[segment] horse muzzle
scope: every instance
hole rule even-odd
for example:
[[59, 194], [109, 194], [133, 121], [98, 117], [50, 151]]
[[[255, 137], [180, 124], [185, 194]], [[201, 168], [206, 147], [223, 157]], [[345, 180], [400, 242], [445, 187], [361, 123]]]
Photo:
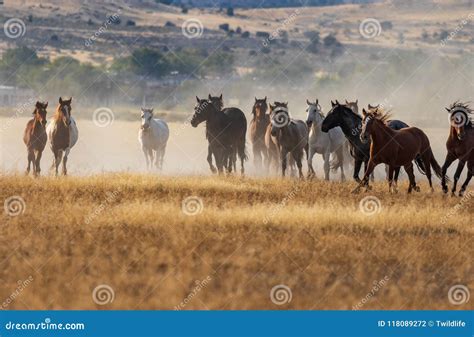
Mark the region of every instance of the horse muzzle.
[[309, 129], [312, 125], [312, 121], [308, 120], [307, 119], [306, 123]]
[[368, 139], [365, 135], [361, 134], [359, 138], [360, 138], [360, 139], [363, 144], [367, 144], [368, 140]]

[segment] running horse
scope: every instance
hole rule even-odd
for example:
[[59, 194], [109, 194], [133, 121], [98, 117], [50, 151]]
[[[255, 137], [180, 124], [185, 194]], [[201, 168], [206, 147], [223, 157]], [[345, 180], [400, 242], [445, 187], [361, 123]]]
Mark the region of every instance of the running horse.
[[267, 149], [265, 143], [265, 136], [267, 128], [270, 124], [270, 119], [269, 114], [267, 114], [268, 105], [267, 104], [267, 96], [263, 99], [259, 99], [255, 98], [255, 102], [252, 111], [252, 119], [250, 123], [250, 138], [252, 143], [253, 149], [254, 163], [258, 170], [262, 166], [262, 162], [268, 165], [269, 161], [267, 157]]
[[360, 136], [362, 142], [367, 144], [369, 138], [371, 139], [370, 152], [370, 158], [366, 172], [362, 181], [353, 192], [358, 192], [362, 186], [368, 187], [368, 178], [378, 164], [383, 163], [389, 165], [389, 191], [392, 192], [393, 182], [393, 177], [395, 169], [403, 166], [409, 177], [409, 184], [408, 193], [411, 193], [413, 189], [418, 192], [419, 188], [416, 184], [413, 169], [413, 161], [419, 155], [423, 163], [425, 173], [432, 191], [431, 167], [440, 179], [442, 176], [442, 171], [433, 154], [428, 137], [421, 129], [414, 127], [409, 127], [398, 130], [394, 130], [387, 125], [389, 114], [383, 112], [377, 109], [367, 111], [363, 108], [363, 121]]
[[33, 166], [33, 175], [37, 177], [40, 173], [40, 163], [43, 151], [46, 145], [47, 141], [46, 125], [47, 121], [46, 119], [48, 103], [41, 102], [37, 101], [35, 107], [33, 114], [33, 119], [29, 120], [24, 131], [24, 135], [23, 139], [25, 144], [27, 147], [27, 158], [28, 162], [26, 174], [29, 175], [31, 163]]
[[305, 122], [301, 120], [297, 120], [290, 118], [287, 103], [274, 102], [276, 103], [270, 106], [271, 128], [271, 136], [277, 140], [281, 163], [282, 175], [284, 178], [286, 171], [288, 154], [290, 154], [297, 166], [300, 179], [304, 178], [302, 170], [302, 163], [303, 151], [305, 151], [308, 156], [308, 128]]
[[62, 161], [62, 171], [63, 175], [67, 175], [67, 164], [68, 156], [72, 147], [75, 145], [78, 139], [78, 129], [75, 121], [71, 114], [72, 109], [71, 105], [72, 101], [72, 97], [68, 100], [64, 100], [60, 97], [58, 106], [54, 117], [51, 123], [47, 127], [47, 132], [50, 145], [54, 157], [53, 162], [52, 169], [55, 169], [56, 177], [58, 174], [58, 167]]
[[221, 111], [208, 99], [200, 99], [196, 97], [197, 103], [194, 109], [194, 113], [191, 120], [191, 125], [196, 128], [201, 122], [206, 122], [206, 136], [208, 140], [210, 148], [216, 160], [217, 171], [221, 174], [226, 167], [229, 174], [233, 167], [232, 163], [235, 152], [240, 157], [241, 163], [241, 174], [244, 175], [244, 162], [247, 158], [245, 146], [246, 139], [247, 123], [244, 113], [239, 108], [226, 108]]
[[453, 186], [451, 192], [453, 196], [455, 195], [457, 183], [464, 167], [467, 161], [468, 171], [466, 179], [459, 192], [459, 196], [463, 196], [464, 193], [471, 179], [474, 172], [474, 132], [473, 123], [471, 119], [471, 115], [474, 111], [465, 103], [456, 102], [446, 109], [449, 113], [451, 125], [448, 139], [446, 143], [447, 153], [445, 161], [442, 167], [442, 172], [443, 176], [442, 181], [442, 188], [445, 194], [448, 192], [448, 187], [446, 183], [445, 175], [450, 165], [457, 159], [459, 160], [457, 168], [454, 177]]

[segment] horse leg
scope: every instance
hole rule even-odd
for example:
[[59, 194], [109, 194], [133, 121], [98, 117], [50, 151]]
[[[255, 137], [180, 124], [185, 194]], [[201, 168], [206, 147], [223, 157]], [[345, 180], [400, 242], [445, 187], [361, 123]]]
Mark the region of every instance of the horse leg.
[[63, 154], [63, 150], [57, 150], [56, 154], [55, 155], [55, 162], [54, 160], [55, 168], [55, 175], [58, 176], [58, 174], [59, 166], [62, 160]]
[[465, 165], [465, 161], [464, 161], [460, 159], [454, 176], [454, 180], [452, 190], [452, 196], [456, 196], [455, 195], [457, 184]]
[[353, 175], [353, 179], [358, 183], [362, 182], [361, 181], [359, 177], [359, 173], [362, 165], [362, 160], [358, 159], [355, 159], [354, 170]]
[[361, 187], [364, 186], [366, 186], [366, 190], [368, 190], [370, 189], [369, 182], [370, 175], [372, 174], [374, 170], [376, 165], [372, 159], [370, 159], [368, 163], [366, 171], [365, 170], [364, 176], [362, 180], [359, 184], [352, 192], [353, 193], [357, 193], [359, 192]]
[[158, 149], [153, 151], [154, 157], [154, 163], [156, 170], [159, 170], [160, 151], [159, 147]]
[[459, 191], [459, 195], [461, 198], [464, 194], [471, 179], [474, 172], [474, 162], [473, 160], [469, 160], [471, 161], [468, 161], [468, 170], [466, 179], [462, 186], [461, 190]]
[[414, 191], [419, 191], [419, 189], [416, 185], [412, 162], [408, 163], [410, 164], [404, 165], [404, 167], [406, 172], [407, 172], [409, 179], [409, 184], [408, 193], [411, 193], [414, 188], [416, 190]]
[[149, 169], [149, 165], [148, 150], [144, 147], [142, 147], [142, 150], [144, 154], [146, 162], [146, 166], [147, 170]]
[[282, 150], [280, 154], [281, 164], [282, 173], [282, 177], [286, 177], [285, 176], [287, 165], [287, 156], [288, 152], [286, 150]]
[[421, 158], [424, 168], [425, 174], [428, 180], [431, 192], [435, 192], [434, 191], [432, 184], [431, 164], [431, 159], [432, 155], [431, 151], [426, 151], [422, 154]]
[[445, 161], [442, 167], [442, 174], [441, 183], [443, 192], [446, 193], [448, 192], [448, 187], [446, 183], [446, 176], [447, 170], [452, 163], [456, 158], [457, 157], [453, 154], [449, 152], [448, 152], [446, 156]]
[[341, 182], [344, 182], [345, 180], [344, 167], [344, 147], [342, 144], [335, 152], [335, 153], [338, 159], [339, 165], [340, 170], [341, 168]]
[[258, 172], [260, 169], [262, 161], [262, 154], [260, 148], [258, 144], [254, 143], [253, 146], [254, 164], [254, 165]]
[[40, 162], [42, 157], [42, 151], [38, 150], [36, 152], [35, 165], [36, 175], [40, 175], [41, 170], [40, 166]]
[[325, 180], [328, 181], [329, 181], [330, 162], [330, 153], [331, 152], [327, 151], [323, 154], [324, 164], [324, 168]]
[[[370, 161], [364, 161], [364, 172], [367, 171], [368, 167], [368, 162]], [[374, 180], [374, 176], [373, 171], [370, 177], [370, 181], [373, 182], [374, 182], [375, 178]]]
[[[32, 149], [28, 149], [27, 160], [28, 162], [26, 171], [26, 175], [28, 175], [30, 171], [30, 167], [32, 163], [34, 163], [34, 151]], [[34, 164], [33, 165], [33, 170], [34, 168]]]
[[[212, 173], [216, 173], [217, 171], [216, 167], [213, 164], [212, 155], [213, 157], [213, 151], [211, 146], [209, 143], [208, 148], [208, 150], [207, 161], [209, 165], [210, 169]], [[216, 161], [217, 163], [217, 160]]]
[[62, 160], [63, 168], [62, 166], [62, 171], [63, 175], [67, 176], [67, 165], [68, 155], [70, 151], [70, 148], [67, 148], [64, 152], [64, 156]]
[[314, 154], [315, 154], [314, 148], [310, 147], [309, 148], [309, 152], [307, 162], [308, 160], [308, 178], [312, 178], [315, 176], [315, 172], [312, 163]]
[[291, 152], [293, 158], [296, 163], [298, 170], [300, 179], [304, 179], [304, 176], [302, 170], [302, 151], [295, 150]]
[[398, 193], [398, 181], [399, 175], [401, 168], [402, 167], [395, 167], [394, 170], [393, 188], [393, 191], [396, 193]]

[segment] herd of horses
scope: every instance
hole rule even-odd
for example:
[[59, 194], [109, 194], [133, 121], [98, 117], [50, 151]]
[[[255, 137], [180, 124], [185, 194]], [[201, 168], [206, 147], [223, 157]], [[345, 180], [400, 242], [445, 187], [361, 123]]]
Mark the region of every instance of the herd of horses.
[[[410, 126], [402, 121], [390, 119], [390, 114], [380, 106], [369, 105], [359, 113], [358, 101], [341, 103], [331, 101], [331, 110], [324, 115], [317, 99], [313, 102], [307, 101], [307, 121], [291, 118], [287, 102], [268, 103], [266, 97], [254, 101], [250, 125], [250, 139], [253, 149], [254, 163], [257, 168], [265, 167], [268, 171], [275, 170], [285, 176], [289, 165], [292, 174], [297, 168], [300, 179], [304, 178], [303, 169], [303, 156], [308, 160], [308, 178], [314, 178], [313, 157], [318, 152], [323, 158], [325, 179], [329, 180], [330, 169], [341, 171], [341, 181], [345, 180], [344, 167], [352, 161], [354, 169], [352, 178], [359, 184], [353, 192], [357, 192], [362, 188], [370, 189], [369, 180], [373, 178], [373, 171], [378, 164], [385, 164], [390, 192], [397, 192], [397, 183], [401, 166], [409, 177], [408, 193], [420, 190], [415, 181], [414, 166], [426, 177], [433, 191], [432, 170], [440, 178], [443, 191], [448, 192], [446, 171], [455, 160], [459, 160], [455, 175], [451, 194], [455, 195], [458, 181], [466, 163], [468, 168], [467, 176], [459, 192], [460, 197], [465, 192], [474, 172], [474, 131], [472, 117], [473, 111], [466, 103], [456, 102], [446, 108], [449, 114], [450, 130], [446, 144], [447, 154], [443, 167], [439, 165], [434, 156], [427, 135], [419, 128]], [[212, 173], [231, 173], [237, 171], [237, 162], [240, 158], [240, 173], [244, 175], [244, 163], [248, 159], [246, 149], [247, 119], [242, 110], [234, 107], [224, 107], [223, 96], [209, 96], [203, 100], [198, 97], [190, 123], [193, 128], [204, 122], [208, 144], [207, 160]], [[63, 175], [67, 175], [67, 163], [69, 152], [78, 140], [78, 129], [72, 114], [72, 99], [60, 99], [53, 118], [47, 126], [46, 118], [48, 103], [36, 102], [33, 119], [29, 120], [24, 131], [24, 139], [28, 153], [27, 175], [32, 164], [34, 176], [39, 175], [41, 171], [40, 164], [42, 153], [48, 141], [54, 156], [52, 168], [57, 176], [61, 162]], [[153, 109], [142, 108], [138, 138], [145, 156], [147, 167], [162, 168], [166, 147], [170, 135], [167, 123], [153, 116]], [[361, 180], [359, 174], [364, 163], [364, 174]]]

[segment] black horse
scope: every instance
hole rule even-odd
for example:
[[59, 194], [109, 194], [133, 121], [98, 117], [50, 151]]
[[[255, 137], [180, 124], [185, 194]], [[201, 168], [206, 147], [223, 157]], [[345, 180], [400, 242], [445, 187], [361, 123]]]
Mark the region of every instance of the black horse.
[[[362, 124], [362, 117], [351, 110], [348, 106], [341, 104], [336, 99], [336, 103], [331, 101], [332, 108], [324, 120], [321, 128], [324, 133], [335, 127], [340, 127], [351, 145], [351, 154], [353, 155], [355, 163], [353, 177], [355, 181], [360, 182], [359, 173], [362, 163], [364, 163], [364, 173], [367, 168], [368, 162], [370, 158], [370, 142], [364, 143], [360, 140], [360, 136]], [[409, 126], [401, 120], [391, 120], [386, 123], [391, 129], [398, 130]], [[419, 158], [417, 158], [416, 163], [421, 173], [424, 173], [423, 164]], [[395, 170], [394, 180], [397, 181], [401, 167], [397, 167]]]
[[241, 173], [244, 174], [244, 162], [247, 158], [245, 146], [246, 142], [247, 121], [243, 112], [237, 108], [225, 108], [220, 110], [208, 99], [200, 99], [196, 97], [197, 103], [191, 121], [191, 126], [196, 127], [202, 122], [206, 121], [206, 134], [209, 144], [209, 149], [215, 158], [218, 172], [222, 173], [225, 167], [230, 174], [233, 166], [233, 159], [238, 155], [241, 161]]

